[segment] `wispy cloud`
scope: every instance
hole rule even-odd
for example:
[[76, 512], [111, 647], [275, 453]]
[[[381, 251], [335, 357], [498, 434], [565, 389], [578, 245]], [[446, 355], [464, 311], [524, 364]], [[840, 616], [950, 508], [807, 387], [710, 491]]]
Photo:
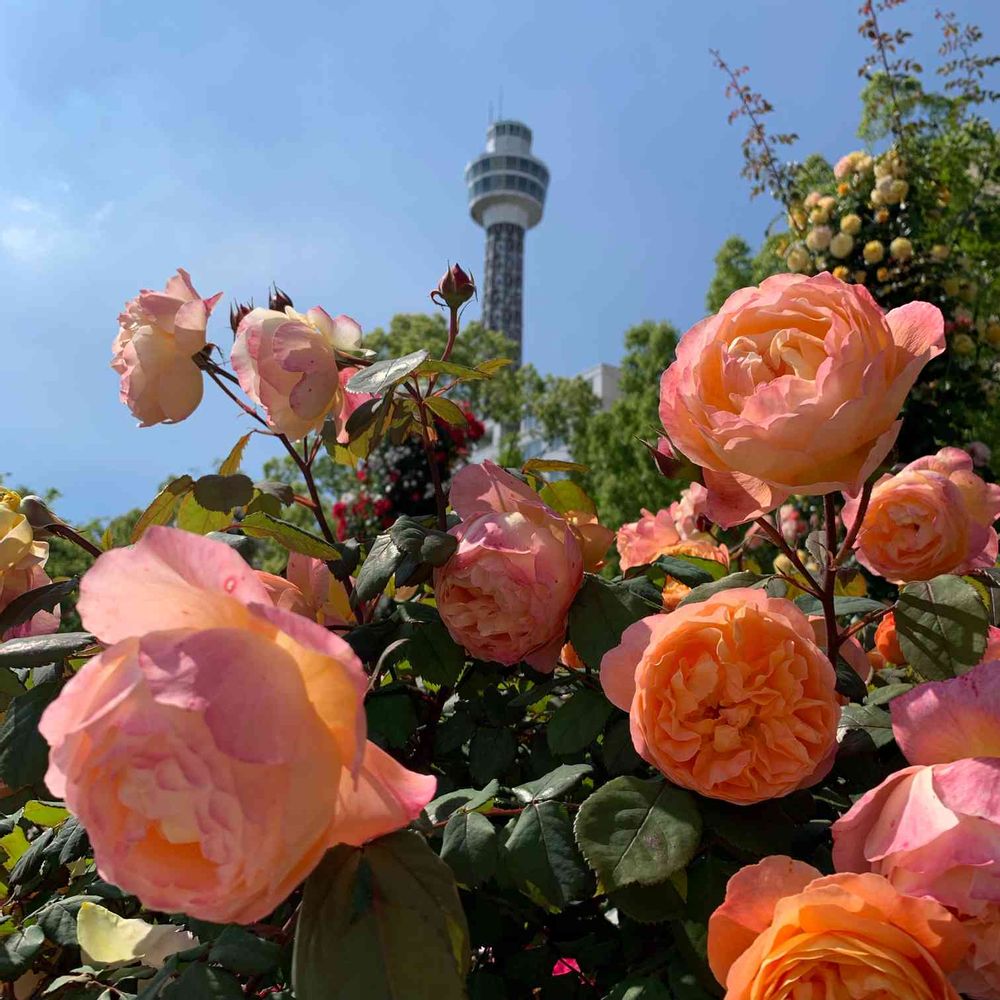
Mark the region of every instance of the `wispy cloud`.
[[28, 266], [40, 266], [57, 257], [73, 256], [93, 246], [94, 240], [100, 237], [102, 228], [114, 210], [114, 202], [106, 202], [94, 210], [72, 215], [60, 206], [22, 195], [13, 195], [0, 204], [0, 252], [13, 262]]

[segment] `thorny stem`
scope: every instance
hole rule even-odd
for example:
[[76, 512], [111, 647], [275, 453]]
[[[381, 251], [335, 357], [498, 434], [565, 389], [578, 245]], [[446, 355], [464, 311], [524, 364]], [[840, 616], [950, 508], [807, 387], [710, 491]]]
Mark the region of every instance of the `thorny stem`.
[[842, 637], [838, 631], [835, 602], [835, 587], [837, 575], [837, 563], [835, 555], [837, 540], [837, 515], [833, 494], [826, 494], [824, 500], [826, 543], [826, 564], [823, 590], [820, 598], [823, 606], [827, 637], [827, 655], [831, 663], [836, 667], [838, 651], [842, 642]]
[[850, 554], [860, 531], [871, 497], [874, 483], [870, 480], [864, 484], [856, 516], [853, 524], [846, 536], [843, 544], [837, 552], [834, 562], [834, 567], [839, 567]]
[[845, 641], [860, 632], [868, 625], [880, 619], [893, 610], [892, 606], [890, 606], [871, 612], [847, 629], [842, 636], [842, 640]]
[[[792, 547], [788, 545], [780, 533], [766, 517], [759, 517], [755, 522], [762, 529], [769, 539], [781, 552], [787, 556], [797, 570], [803, 575], [806, 586], [802, 588], [818, 599], [822, 599], [822, 589], [819, 584], [802, 562], [798, 555]], [[803, 586], [799, 582], [797, 586]]]

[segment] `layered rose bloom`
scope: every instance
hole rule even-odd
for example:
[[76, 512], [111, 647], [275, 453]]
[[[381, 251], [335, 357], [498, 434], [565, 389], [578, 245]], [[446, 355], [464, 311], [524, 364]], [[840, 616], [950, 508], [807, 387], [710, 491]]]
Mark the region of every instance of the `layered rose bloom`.
[[672, 502], [668, 510], [681, 539], [704, 539], [706, 535], [703, 525], [707, 518], [708, 492], [701, 483], [693, 482], [682, 491], [679, 500]]
[[463, 521], [449, 532], [458, 539], [458, 548], [446, 564], [434, 572], [434, 587], [440, 616], [454, 639], [477, 658], [512, 665], [523, 660], [545, 673], [554, 669], [565, 638], [567, 614], [583, 578], [583, 554], [572, 528], [527, 486], [488, 460], [481, 465], [468, 465], [455, 474], [450, 491], [450, 504]]
[[[876, 481], [854, 548], [859, 561], [874, 573], [894, 583], [927, 580], [942, 574], [963, 574], [975, 569], [993, 566], [998, 554], [998, 536], [993, 524], [1000, 515], [1000, 485], [988, 484], [973, 472], [973, 461], [966, 451], [956, 448], [943, 448], [935, 455], [914, 460], [894, 475], [888, 474]], [[858, 517], [859, 497], [849, 498], [841, 515], [849, 530]]]
[[963, 926], [945, 909], [934, 901], [904, 896], [885, 879], [875, 874], [841, 874], [824, 877], [813, 867], [787, 857], [773, 856], [737, 872], [728, 883], [725, 900], [709, 920], [708, 959], [713, 973], [726, 990], [725, 1000], [960, 1000], [946, 976], [958, 965], [969, 944]]
[[170, 277], [163, 292], [144, 290], [127, 303], [119, 319], [119, 330], [113, 345], [112, 368], [120, 375], [120, 397], [143, 427], [165, 422], [174, 423], [187, 418], [200, 403], [203, 391], [202, 373], [191, 358], [205, 348], [207, 320], [223, 293], [204, 300], [197, 293], [186, 270], [178, 269], [177, 275]]
[[240, 321], [230, 359], [242, 388], [249, 398], [264, 408], [268, 423], [275, 430], [294, 441], [321, 427], [327, 416], [340, 411], [344, 403], [344, 393], [335, 352], [356, 350], [361, 338], [361, 327], [352, 319], [343, 315], [332, 317], [318, 306], [302, 314], [288, 306], [284, 312], [260, 308], [252, 310]]
[[[23, 594], [52, 582], [43, 568], [48, 556], [48, 543], [34, 540], [32, 528], [25, 515], [4, 503], [0, 503], [0, 612]], [[1, 640], [54, 633], [58, 628], [60, 619], [58, 605], [53, 612], [39, 611], [25, 622], [5, 630], [0, 636]]]
[[304, 616], [325, 627], [341, 627], [356, 624], [356, 618], [352, 610], [345, 585], [334, 577], [324, 561], [292, 551], [289, 556], [284, 577], [262, 571], [256, 571], [259, 579], [267, 590], [276, 606]]
[[434, 794], [435, 778], [410, 772], [367, 740], [363, 700], [367, 682], [361, 663], [344, 641], [304, 617], [276, 607], [253, 570], [229, 546], [170, 528], [151, 527], [134, 547], [106, 552], [83, 577], [78, 608], [85, 626], [110, 647], [86, 664], [45, 711], [38, 728], [51, 747], [45, 784], [72, 809], [89, 834], [99, 873], [155, 910], [179, 911], [214, 922], [250, 922], [266, 916], [309, 872], [334, 843], [358, 844], [408, 824]]
[[643, 619], [625, 630], [620, 645], [605, 654], [601, 666], [601, 682], [609, 701], [630, 714], [632, 740], [638, 753], [676, 784], [731, 803], [748, 804], [778, 797], [819, 780], [832, 766], [839, 709], [834, 669], [816, 642], [809, 620], [788, 600], [768, 597], [762, 589], [723, 590], [705, 601]]
[[781, 274], [732, 294], [719, 312], [689, 330], [678, 345], [676, 360], [663, 374], [660, 390], [660, 418], [674, 447], [703, 468], [710, 519], [728, 527], [767, 513], [794, 494], [817, 495], [840, 490], [854, 494], [888, 454], [900, 429], [899, 409], [923, 366], [944, 349], [943, 319], [937, 307], [918, 301], [884, 314], [865, 287], [847, 284], [826, 273], [811, 277]]
[[1000, 661], [990, 660], [954, 680], [922, 684], [890, 703], [895, 739], [912, 766], [890, 775], [880, 786], [864, 795], [833, 827], [835, 864], [839, 871], [876, 871], [904, 893], [937, 900], [960, 918], [969, 933], [972, 947], [951, 979], [958, 989], [979, 1000], [1000, 999]]

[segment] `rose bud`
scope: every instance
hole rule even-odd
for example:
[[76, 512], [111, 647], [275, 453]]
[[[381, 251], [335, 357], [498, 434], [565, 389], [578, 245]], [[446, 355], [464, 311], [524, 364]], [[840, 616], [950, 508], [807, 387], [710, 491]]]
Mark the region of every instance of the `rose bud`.
[[284, 312], [287, 307], [293, 307], [294, 305], [287, 293], [277, 287], [276, 284], [272, 284], [272, 289], [269, 295], [268, 308], [273, 311]]
[[436, 288], [429, 295], [435, 303], [445, 305], [451, 309], [456, 309], [471, 299], [476, 293], [476, 288], [473, 278], [465, 272], [459, 265], [455, 264], [450, 267], [441, 278]]

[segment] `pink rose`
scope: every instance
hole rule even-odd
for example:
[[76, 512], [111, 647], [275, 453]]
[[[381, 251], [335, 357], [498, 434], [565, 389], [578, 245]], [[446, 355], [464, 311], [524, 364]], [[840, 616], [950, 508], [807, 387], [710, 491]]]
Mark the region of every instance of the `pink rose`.
[[899, 408], [924, 364], [944, 350], [943, 319], [937, 307], [918, 301], [884, 314], [865, 287], [847, 284], [826, 273], [812, 277], [782, 274], [731, 294], [719, 313], [700, 322], [681, 338], [675, 361], [661, 377], [660, 417], [674, 447], [703, 468], [710, 519], [727, 528], [766, 513], [794, 494], [817, 495], [840, 490], [855, 493], [890, 451], [900, 428]]
[[796, 547], [798, 540], [808, 533], [808, 525], [797, 508], [792, 504], [781, 504], [778, 517], [779, 529], [784, 540], [789, 547]]
[[179, 268], [177, 275], [169, 279], [163, 292], [144, 290], [127, 303], [119, 319], [119, 331], [113, 345], [112, 367], [120, 376], [120, 397], [143, 427], [163, 422], [174, 423], [189, 417], [202, 399], [203, 383], [201, 372], [191, 358], [206, 347], [206, 325], [212, 310], [222, 296], [221, 292], [208, 299], [201, 299], [192, 284], [188, 272]]
[[552, 672], [564, 641], [568, 612], [584, 577], [581, 548], [569, 524], [543, 503], [530, 488], [491, 462], [461, 468], [451, 483], [450, 503], [463, 522], [450, 532], [459, 542], [456, 552], [433, 576], [439, 614], [454, 639], [477, 658], [512, 665], [524, 660], [538, 670]]
[[362, 335], [359, 325], [347, 316], [331, 317], [318, 306], [302, 315], [288, 306], [284, 313], [262, 308], [254, 309], [240, 322], [231, 354], [233, 368], [245, 393], [256, 403], [263, 406], [270, 426], [294, 441], [321, 427], [327, 416], [341, 408], [344, 395], [337, 366], [336, 351], [356, 349]]
[[180, 911], [214, 922], [252, 922], [271, 912], [312, 869], [328, 848], [337, 843], [358, 844], [408, 824], [434, 794], [435, 778], [410, 772], [367, 740], [363, 700], [367, 682], [361, 663], [346, 642], [305, 618], [275, 607], [254, 571], [229, 547], [173, 528], [151, 527], [134, 547], [103, 553], [82, 579], [79, 609], [84, 625], [110, 646], [81, 669], [43, 714], [38, 728], [51, 747], [46, 785], [63, 799], [88, 831], [99, 873], [155, 910]]
[[912, 766], [889, 776], [879, 787], [867, 793], [834, 826], [834, 862], [839, 870], [876, 871], [908, 895], [932, 897], [960, 917], [973, 939], [972, 949], [953, 981], [958, 989], [982, 1000], [1000, 999], [1000, 661], [986, 661], [958, 679], [922, 684], [894, 700], [890, 707], [897, 742]]
[[[959, 448], [943, 448], [935, 455], [917, 459], [895, 475], [886, 474], [876, 482], [854, 549], [859, 562], [873, 572], [895, 583], [930, 579], [941, 574], [964, 574], [973, 569], [993, 566], [998, 554], [998, 536], [992, 525], [1000, 514], [1000, 486], [986, 483], [973, 472], [972, 458]], [[860, 500], [855, 496], [846, 502], [842, 516], [848, 529], [855, 523]]]
[[349, 437], [346, 427], [347, 422], [351, 415], [364, 403], [375, 398], [371, 393], [355, 393], [347, 391], [347, 383], [360, 369], [356, 367], [347, 367], [340, 370], [339, 378], [343, 394], [343, 400], [337, 417], [338, 425], [337, 442], [343, 445], [349, 444]]
[[974, 467], [984, 467], [989, 465], [992, 457], [992, 451], [990, 447], [981, 441], [971, 441], [964, 449], [972, 459]]
[[701, 483], [693, 482], [681, 492], [680, 499], [670, 504], [669, 511], [676, 528], [682, 539], [706, 539], [706, 533], [704, 524], [707, 520], [708, 492]]
[[682, 541], [670, 509], [662, 509], [655, 514], [643, 508], [639, 521], [623, 524], [619, 530], [616, 538], [620, 559], [620, 567], [623, 572], [632, 567], [652, 563], [657, 558]]
[[322, 560], [293, 552], [289, 555], [285, 578], [262, 571], [256, 571], [258, 578], [264, 585], [276, 606], [302, 615], [328, 628], [356, 624], [356, 618], [351, 608], [346, 588], [343, 583], [337, 580]]

